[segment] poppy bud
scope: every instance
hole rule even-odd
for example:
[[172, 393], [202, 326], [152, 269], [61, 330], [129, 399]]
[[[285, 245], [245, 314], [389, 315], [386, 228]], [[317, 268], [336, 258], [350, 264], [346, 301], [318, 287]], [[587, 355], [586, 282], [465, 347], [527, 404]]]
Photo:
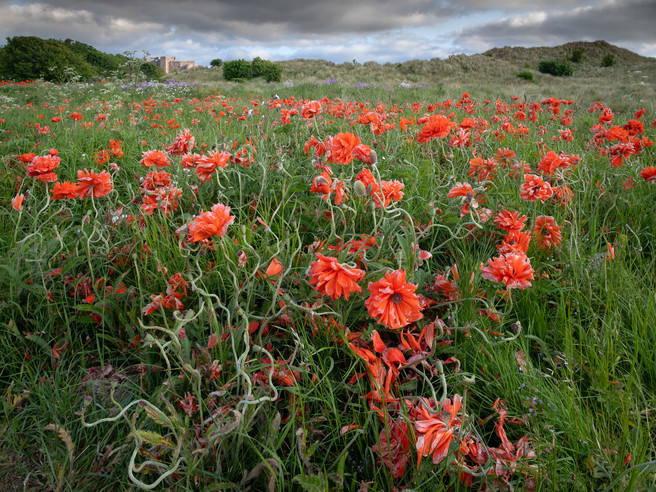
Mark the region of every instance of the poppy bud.
[[370, 163], [371, 165], [375, 165], [377, 161], [377, 155], [375, 151], [376, 150], [371, 149], [369, 159], [370, 157]]
[[358, 180], [359, 181], [355, 181], [354, 186], [354, 190], [355, 194], [359, 197], [365, 196], [367, 193], [365, 185], [363, 182]]

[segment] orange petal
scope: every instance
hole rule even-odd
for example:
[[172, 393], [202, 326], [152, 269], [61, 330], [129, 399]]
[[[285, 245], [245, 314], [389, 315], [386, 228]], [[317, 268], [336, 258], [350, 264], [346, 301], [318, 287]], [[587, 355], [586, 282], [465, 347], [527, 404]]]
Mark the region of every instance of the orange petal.
[[271, 262], [267, 268], [266, 273], [267, 276], [278, 276], [282, 271], [284, 269], [282, 264], [281, 263], [278, 259], [274, 257], [274, 258]]
[[384, 352], [386, 348], [385, 344], [382, 340], [377, 330], [373, 330], [372, 336], [372, 340], [374, 345], [374, 350], [378, 353], [382, 353]]

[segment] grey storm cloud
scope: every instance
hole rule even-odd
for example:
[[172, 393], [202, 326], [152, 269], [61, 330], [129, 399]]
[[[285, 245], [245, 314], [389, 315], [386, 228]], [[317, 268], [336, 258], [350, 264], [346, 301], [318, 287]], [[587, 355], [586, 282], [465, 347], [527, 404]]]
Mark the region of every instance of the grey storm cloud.
[[379, 32], [405, 26], [416, 26], [429, 24], [440, 20], [448, 10], [438, 8], [432, 0], [407, 0], [402, 3], [395, 0], [359, 0], [335, 0], [315, 2], [304, 0], [244, 0], [240, 1], [224, 0], [188, 0], [184, 1], [158, 0], [117, 0], [112, 2], [88, 0], [46, 0], [41, 2], [55, 8], [92, 12], [99, 19], [108, 17], [129, 19], [134, 22], [152, 22], [175, 27], [176, 31], [203, 33], [221, 33], [227, 36], [246, 37], [259, 40], [288, 38], [294, 35], [337, 35]]
[[[422, 26], [446, 21], [450, 18], [493, 9], [510, 12], [526, 8], [526, 0], [508, 0], [494, 3], [477, 0], [354, 0], [174, 0], [116, 0], [109, 2], [102, 0], [44, 0], [40, 3], [56, 8], [85, 11], [97, 16], [98, 23], [107, 17], [124, 18], [134, 22], [152, 22], [175, 27], [176, 31], [203, 33], [221, 33], [226, 36], [245, 37], [258, 40], [271, 40], [310, 35], [333, 36], [375, 33], [403, 27]], [[581, 5], [581, 0], [538, 0], [531, 3], [531, 8]]]
[[294, 58], [326, 58], [334, 61], [371, 60], [384, 62], [420, 58], [444, 57], [454, 53], [477, 53], [496, 46], [539, 46], [561, 44], [569, 41], [602, 39], [644, 54], [656, 54], [653, 21], [656, 17], [656, 0], [505, 0], [493, 2], [478, 0], [112, 0], [0, 0], [0, 31], [6, 36], [34, 36], [59, 39], [70, 38], [90, 44], [104, 51], [114, 53], [143, 50], [155, 55], [165, 54], [204, 63], [217, 56], [225, 59], [261, 57], [269, 59]]
[[467, 46], [477, 50], [505, 45], [540, 46], [559, 44], [566, 40], [600, 40], [627, 45], [656, 44], [656, 29], [653, 24], [656, 19], [656, 3], [652, 0], [609, 0], [570, 9], [558, 9], [554, 11], [538, 10], [501, 19], [461, 30], [455, 42], [463, 46]]

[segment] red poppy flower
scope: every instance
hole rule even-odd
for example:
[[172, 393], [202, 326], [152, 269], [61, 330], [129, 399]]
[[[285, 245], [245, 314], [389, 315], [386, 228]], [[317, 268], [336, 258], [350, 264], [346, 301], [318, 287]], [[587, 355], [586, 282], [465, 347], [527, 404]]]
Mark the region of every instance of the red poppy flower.
[[475, 195], [474, 191], [469, 183], [463, 183], [457, 182], [455, 187], [451, 189], [447, 195], [447, 197], [462, 197], [461, 201], [462, 205], [461, 212], [461, 217], [468, 213], [470, 203], [474, 202], [474, 206], [476, 206], [476, 202], [474, 199]]
[[488, 260], [488, 267], [482, 267], [482, 277], [493, 282], [503, 282], [507, 289], [517, 288], [522, 289], [529, 287], [533, 284], [529, 281], [534, 279], [534, 271], [527, 256], [523, 254], [508, 254], [499, 256]]
[[142, 190], [153, 191], [157, 188], [169, 186], [171, 183], [171, 174], [165, 171], [150, 171], [146, 177], [142, 178], [141, 186]]
[[97, 165], [101, 165], [107, 163], [109, 160], [109, 152], [106, 150], [102, 150], [95, 153], [94, 154], [94, 161]]
[[184, 154], [188, 152], [195, 147], [195, 138], [193, 137], [188, 129], [185, 129], [177, 135], [173, 143], [167, 146], [166, 145], [166, 150], [169, 154], [174, 155], [180, 155]]
[[455, 187], [454, 187], [448, 192], [447, 197], [456, 197], [460, 196], [463, 197], [463, 201], [473, 198], [476, 194], [469, 183], [463, 183], [457, 182]]
[[69, 115], [69, 118], [75, 121], [80, 121], [82, 118], [82, 114], [78, 112], [74, 112]]
[[350, 163], [353, 159], [353, 154], [354, 148], [361, 144], [360, 138], [349, 132], [350, 133], [340, 133], [329, 139], [325, 144], [329, 162], [345, 165]]
[[372, 164], [372, 159], [374, 164], [376, 160], [376, 152], [371, 150], [370, 146], [363, 144], [359, 144], [353, 148], [352, 154], [354, 158], [358, 159], [363, 163], [368, 165]]
[[558, 201], [563, 208], [567, 204], [572, 202], [574, 198], [574, 194], [570, 188], [566, 184], [558, 187], [553, 188], [554, 196], [553, 194], [554, 199]]
[[179, 205], [178, 198], [182, 197], [182, 190], [172, 186], [165, 187], [159, 187], [152, 191], [148, 191], [146, 195], [143, 196], [141, 210], [148, 214], [151, 214], [158, 208], [167, 216], [173, 211], [177, 209]]
[[326, 149], [324, 144], [318, 141], [318, 140], [315, 136], [311, 136], [311, 138], [305, 142], [304, 147], [305, 153], [309, 155], [310, 148], [315, 148], [315, 154], [318, 158], [326, 153]]
[[527, 201], [534, 201], [539, 200], [543, 201], [549, 198], [553, 195], [553, 190], [550, 184], [537, 175], [529, 174], [524, 175], [525, 181], [520, 188], [520, 198]]
[[36, 179], [46, 182], [53, 182], [57, 180], [57, 175], [52, 171], [60, 165], [61, 158], [55, 155], [49, 155], [43, 156], [35, 156], [30, 163], [26, 166], [28, 176], [33, 177]]
[[518, 230], [511, 230], [508, 235], [504, 236], [503, 241], [497, 248], [500, 254], [506, 255], [515, 253], [524, 254], [527, 252], [531, 238], [531, 234]]
[[139, 162], [144, 166], [149, 167], [155, 165], [156, 167], [161, 169], [170, 165], [170, 162], [167, 154], [160, 150], [151, 150], [149, 151], [143, 152], [141, 161]]
[[324, 195], [323, 199], [328, 199], [331, 192], [332, 179], [330, 175], [327, 171], [323, 171], [320, 175], [315, 177], [312, 181], [312, 186], [310, 189], [311, 192], [316, 193], [320, 193]]
[[184, 169], [191, 169], [195, 168], [202, 158], [201, 154], [195, 153], [188, 153], [183, 155], [181, 160], [181, 164]]
[[536, 220], [536, 224], [533, 230], [533, 235], [535, 238], [538, 248], [548, 250], [555, 246], [557, 246], [561, 243], [562, 237], [560, 232], [561, 227], [557, 225], [553, 217], [551, 216], [538, 216]]
[[516, 157], [516, 153], [512, 150], [507, 148], [499, 148], [495, 157], [494, 158], [497, 162], [505, 166], [510, 163], [512, 159]]
[[496, 166], [497, 164], [495, 159], [484, 159], [480, 156], [477, 156], [470, 160], [470, 168], [468, 172], [468, 175], [480, 182], [490, 179], [490, 180], [494, 179], [496, 172]]
[[406, 273], [403, 269], [392, 272], [387, 272], [381, 280], [369, 283], [368, 288], [371, 294], [365, 302], [369, 315], [380, 323], [391, 329], [399, 329], [424, 317], [420, 311], [419, 299], [415, 292], [417, 285], [406, 283]]
[[201, 181], [206, 182], [214, 173], [217, 168], [226, 168], [231, 157], [230, 152], [217, 150], [210, 153], [206, 156], [201, 157], [196, 165], [195, 172]]
[[432, 115], [424, 126], [420, 131], [417, 137], [417, 141], [420, 143], [425, 143], [433, 139], [446, 137], [454, 126], [458, 125], [447, 117], [440, 115]]
[[611, 155], [611, 165], [614, 167], [621, 167], [624, 160], [628, 158], [635, 153], [636, 149], [632, 143], [624, 143], [622, 144], [617, 144], [609, 148], [607, 153]]
[[644, 132], [644, 124], [640, 121], [632, 119], [629, 119], [626, 125], [623, 126], [623, 129], [627, 131], [632, 136], [638, 135]]
[[397, 180], [389, 181], [381, 180], [381, 189], [379, 193], [374, 194], [374, 202], [378, 208], [389, 206], [392, 200], [399, 201], [404, 197], [403, 189], [405, 185]]
[[50, 198], [53, 200], [66, 199], [73, 199], [78, 197], [79, 193], [79, 186], [68, 181], [62, 183], [58, 182], [55, 183], [53, 188], [49, 191], [54, 195]]
[[652, 166], [642, 169], [640, 175], [644, 178], [646, 182], [650, 182], [656, 184], [656, 167]]
[[322, 110], [321, 103], [318, 101], [314, 100], [310, 101], [304, 105], [301, 111], [301, 114], [303, 118], [311, 119], [320, 114]]
[[24, 163], [31, 163], [34, 158], [36, 157], [36, 153], [24, 153], [26, 154], [18, 155], [14, 155], [18, 160]]
[[363, 187], [364, 192], [363, 195], [370, 195], [379, 193], [380, 189], [379, 185], [377, 183], [375, 178], [369, 169], [364, 169], [360, 172], [359, 172], [355, 179], [356, 184], [359, 180], [364, 186]]
[[230, 207], [221, 204], [217, 204], [212, 207], [211, 211], [203, 213], [196, 217], [189, 226], [189, 234], [192, 242], [197, 242], [211, 237], [215, 235], [221, 237], [226, 233], [228, 226], [234, 223], [235, 217], [230, 215]]
[[25, 197], [24, 194], [20, 193], [22, 194], [17, 194], [11, 201], [12, 208], [18, 211], [20, 211], [22, 208]]
[[553, 151], [549, 151], [541, 160], [538, 165], [538, 170], [544, 174], [548, 174], [552, 176], [555, 170], [561, 167], [567, 167], [568, 163], [562, 157], [562, 155], [557, 154]]
[[499, 212], [494, 220], [494, 222], [498, 228], [502, 229], [508, 232], [510, 232], [514, 230], [519, 231], [523, 229], [525, 225], [527, 218], [524, 214], [520, 217], [518, 211], [512, 211], [504, 210]]
[[92, 196], [94, 198], [99, 198], [105, 196], [111, 192], [113, 186], [111, 180], [111, 176], [107, 171], [103, 171], [99, 174], [86, 169], [83, 171], [78, 169], [78, 196], [83, 199], [88, 196]]
[[309, 281], [315, 290], [319, 292], [323, 295], [327, 295], [334, 300], [343, 296], [347, 301], [352, 292], [362, 292], [361, 288], [356, 282], [360, 281], [364, 278], [365, 272], [359, 269], [346, 267], [340, 264], [336, 258], [324, 256], [320, 253], [316, 253], [317, 261], [310, 263]]
[[121, 150], [122, 141], [116, 141], [112, 139], [109, 143], [109, 147], [112, 155], [117, 158], [123, 157], [124, 153], [122, 149]]
[[601, 136], [610, 142], [617, 141], [621, 143], [627, 143], [629, 135], [628, 131], [623, 128], [619, 126], [614, 126], [601, 133]]
[[455, 394], [452, 404], [451, 399], [446, 399], [443, 404], [441, 412], [431, 412], [423, 405], [417, 406], [418, 414], [415, 423], [415, 428], [418, 435], [416, 443], [416, 449], [418, 453], [418, 460], [417, 467], [419, 467], [422, 457], [426, 457], [432, 454], [432, 460], [434, 464], [438, 464], [445, 459], [448, 454], [451, 443], [454, 437], [454, 429], [461, 424], [461, 420], [457, 415], [462, 406], [460, 395]]

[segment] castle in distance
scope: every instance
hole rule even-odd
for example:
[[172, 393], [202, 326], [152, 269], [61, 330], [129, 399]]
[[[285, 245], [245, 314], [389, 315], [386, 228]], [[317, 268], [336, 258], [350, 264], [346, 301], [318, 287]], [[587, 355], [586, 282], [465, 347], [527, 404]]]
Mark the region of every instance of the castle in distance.
[[185, 70], [198, 66], [194, 61], [177, 61], [175, 57], [161, 56], [162, 57], [151, 58], [147, 58], [146, 61], [151, 63], [155, 65], [160, 68], [167, 74], [175, 70]]

